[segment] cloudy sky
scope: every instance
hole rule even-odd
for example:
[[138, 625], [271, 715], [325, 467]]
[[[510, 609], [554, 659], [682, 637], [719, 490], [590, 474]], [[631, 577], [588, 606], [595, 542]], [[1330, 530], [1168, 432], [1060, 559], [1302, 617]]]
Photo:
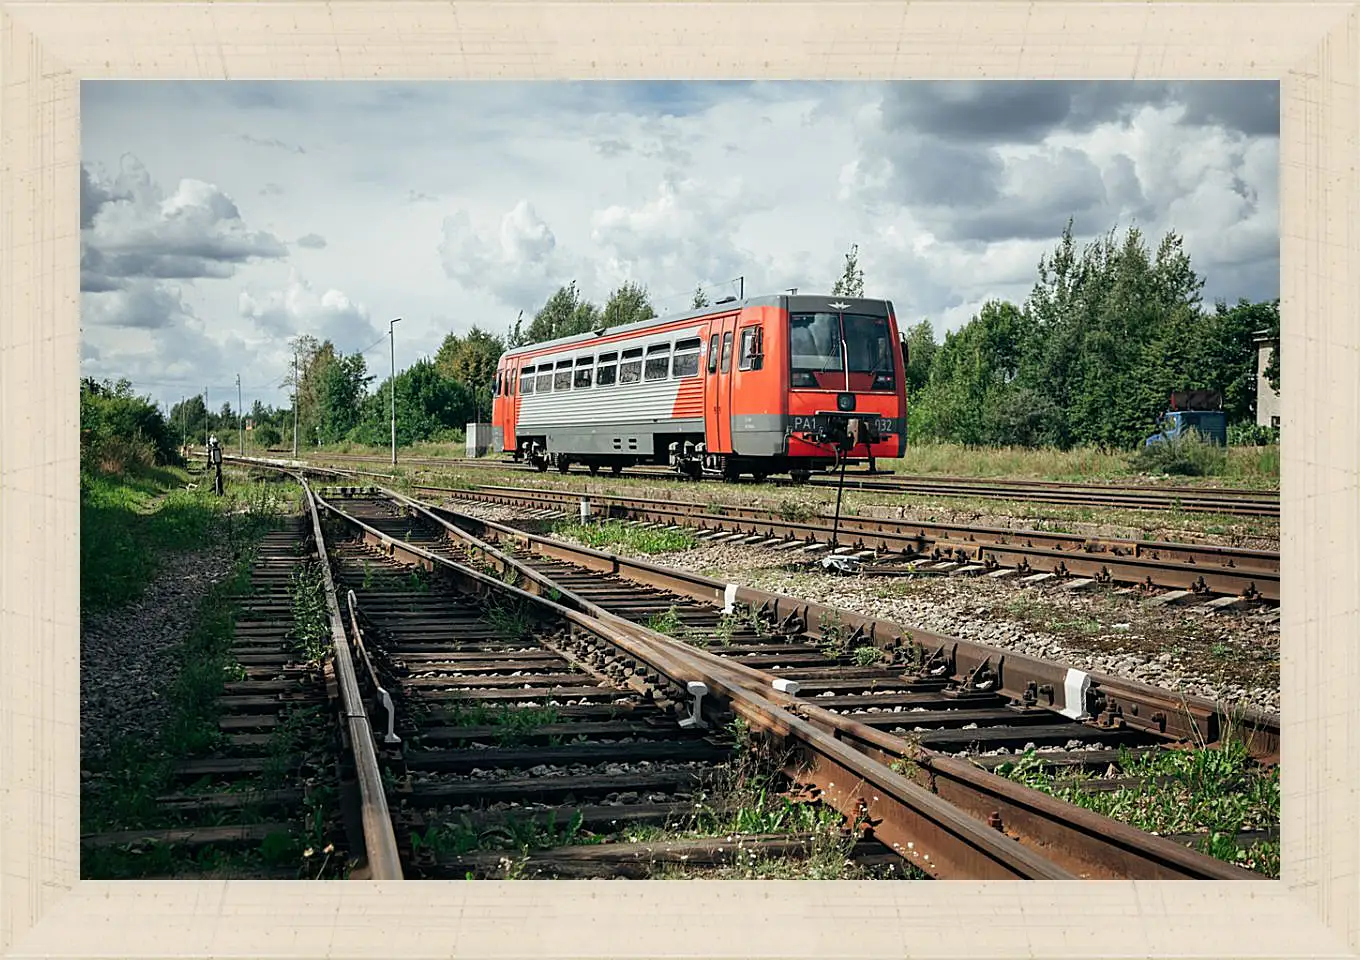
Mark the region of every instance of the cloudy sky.
[[139, 391], [169, 403], [207, 389], [213, 409], [234, 398], [239, 373], [246, 399], [286, 406], [287, 337], [301, 332], [332, 340], [341, 352], [366, 351], [371, 372], [388, 374], [387, 320], [397, 316], [397, 367], [435, 351], [444, 336], [475, 324], [500, 333], [569, 280], [599, 304], [625, 279], [646, 284], [659, 311], [685, 309], [696, 283], [711, 285], [713, 299], [737, 291], [731, 279], [744, 275], [746, 295], [831, 289], [849, 245], [857, 242], [868, 295], [891, 298], [903, 323], [929, 317], [938, 331], [957, 328], [988, 298], [1023, 299], [1069, 216], [1083, 239], [1135, 223], [1155, 240], [1170, 228], [1184, 236], [1209, 300], [1278, 297], [1278, 85], [1273, 82], [1161, 82], [645, 83], [418, 83], [85, 81], [82, 85], [82, 374], [99, 378], [127, 376]]

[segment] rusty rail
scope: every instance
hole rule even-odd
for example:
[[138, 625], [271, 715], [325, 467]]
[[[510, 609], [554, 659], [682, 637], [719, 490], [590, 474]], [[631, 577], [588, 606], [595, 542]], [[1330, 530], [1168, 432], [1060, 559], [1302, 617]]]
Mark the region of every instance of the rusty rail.
[[[942, 878], [997, 879], [1078, 879], [1038, 853], [970, 817], [918, 783], [844, 743], [831, 734], [753, 690], [724, 661], [703, 656], [646, 629], [611, 616], [595, 617], [387, 535], [319, 497], [318, 505], [389, 556], [450, 576], [467, 588], [484, 592], [497, 591], [519, 598], [628, 654], [680, 691], [693, 682], [705, 685], [705, 703], [717, 700], [754, 727], [802, 746], [811, 764], [806, 776], [821, 789], [823, 798], [853, 822], [865, 816], [873, 823], [876, 836], [894, 849], [911, 852], [909, 858], [927, 872]], [[545, 589], [562, 589], [530, 580]]]
[[360, 691], [332, 575], [318, 508], [320, 501], [302, 474], [293, 474], [303, 489], [323, 578], [331, 634], [334, 666], [340, 690], [349, 743], [354, 758], [361, 808], [362, 827], [370, 880], [402, 880], [402, 867], [373, 740], [373, 731]]
[[[886, 803], [863, 787], [890, 792], [894, 782], [866, 776], [863, 766], [845, 764], [843, 753], [829, 753], [788, 718], [788, 714], [830, 735], [839, 746], [852, 745], [855, 755], [877, 759], [881, 765], [904, 759], [913, 779], [932, 799], [946, 799], [954, 812], [965, 811], [976, 826], [996, 831], [1004, 821], [1025, 847], [1041, 853], [1078, 877], [1161, 879], [1252, 879], [1252, 873], [1094, 813], [1070, 805], [957, 760], [914, 747], [906, 741], [775, 690], [773, 674], [724, 660], [614, 615], [433, 512], [428, 506], [392, 490], [380, 493], [440, 526], [505, 572], [512, 569], [538, 590], [554, 590], [562, 602], [642, 644], [637, 648], [616, 643], [674, 681], [695, 679], [726, 692], [733, 709], [761, 728], [813, 747], [813, 774], [828, 800], [845, 814], [869, 818], [878, 834], [901, 850], [916, 849], [924, 835], [940, 843], [940, 813], [929, 817], [900, 793]], [[463, 517], [507, 536], [518, 537], [520, 530]], [[978, 851], [963, 854], [975, 870]], [[910, 849], [891, 837], [907, 837]], [[547, 541], [527, 534], [539, 547]], [[393, 539], [373, 530], [382, 541]]]

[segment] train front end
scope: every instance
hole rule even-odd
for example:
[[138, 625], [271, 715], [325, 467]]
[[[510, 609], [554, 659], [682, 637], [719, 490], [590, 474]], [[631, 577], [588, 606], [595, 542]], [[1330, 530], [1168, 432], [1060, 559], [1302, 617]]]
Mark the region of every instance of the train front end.
[[787, 456], [794, 471], [824, 469], [840, 461], [859, 462], [904, 456], [906, 438], [905, 359], [891, 301], [877, 299], [789, 296], [784, 310], [789, 434]]

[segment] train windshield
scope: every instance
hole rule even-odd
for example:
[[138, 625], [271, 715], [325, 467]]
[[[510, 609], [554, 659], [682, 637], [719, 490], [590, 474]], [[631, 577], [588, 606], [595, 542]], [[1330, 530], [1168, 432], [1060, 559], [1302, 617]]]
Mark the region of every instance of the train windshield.
[[888, 317], [828, 312], [790, 314], [790, 367], [793, 387], [814, 388], [853, 391], [894, 390], [895, 382]]

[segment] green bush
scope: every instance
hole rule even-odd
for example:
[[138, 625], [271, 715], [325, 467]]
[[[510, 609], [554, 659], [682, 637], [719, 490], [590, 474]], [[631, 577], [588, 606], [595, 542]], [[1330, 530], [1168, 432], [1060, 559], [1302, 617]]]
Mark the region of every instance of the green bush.
[[252, 444], [264, 449], [269, 449], [278, 445], [281, 440], [281, 435], [279, 430], [271, 424], [264, 423], [257, 426], [251, 433], [251, 440]]
[[1279, 444], [1279, 427], [1268, 427], [1252, 422], [1231, 424], [1228, 429], [1228, 443], [1233, 446], [1268, 446], [1274, 444]]
[[1208, 476], [1222, 473], [1227, 465], [1227, 450], [1208, 441], [1197, 431], [1191, 430], [1181, 436], [1165, 440], [1139, 450], [1134, 459], [1135, 468], [1148, 473], [1160, 473], [1190, 476]]
[[115, 474], [154, 466], [163, 466], [179, 462], [175, 442], [164, 418], [149, 398], [134, 396], [128, 380], [98, 382], [91, 379], [81, 380], [81, 462], [107, 473]]

